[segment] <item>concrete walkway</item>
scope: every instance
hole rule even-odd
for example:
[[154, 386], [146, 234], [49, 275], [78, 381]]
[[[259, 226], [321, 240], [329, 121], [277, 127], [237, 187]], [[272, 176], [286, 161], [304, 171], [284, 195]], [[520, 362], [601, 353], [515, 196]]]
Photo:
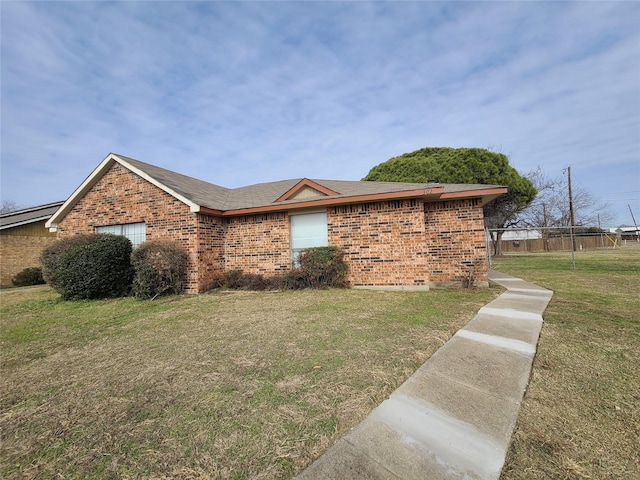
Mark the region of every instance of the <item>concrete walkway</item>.
[[301, 480], [325, 479], [497, 479], [500, 475], [517, 417], [519, 406], [527, 386], [542, 324], [542, 314], [550, 300], [553, 292], [508, 275], [493, 271], [489, 275], [490, 280], [506, 288], [506, 292], [479, 310], [478, 314], [364, 420], [350, 431], [296, 478]]

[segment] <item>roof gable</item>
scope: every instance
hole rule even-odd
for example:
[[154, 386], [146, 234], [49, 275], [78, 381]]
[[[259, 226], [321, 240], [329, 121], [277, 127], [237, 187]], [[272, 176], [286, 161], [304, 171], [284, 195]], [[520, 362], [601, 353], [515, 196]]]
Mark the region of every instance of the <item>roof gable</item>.
[[413, 198], [422, 198], [426, 201], [481, 197], [485, 203], [506, 192], [506, 187], [491, 185], [469, 185], [425, 183], [344, 181], [338, 180], [294, 179], [263, 183], [230, 189], [117, 154], [110, 153], [95, 169], [51, 217], [46, 224], [46, 228], [54, 228], [78, 202], [116, 162], [190, 207], [190, 211], [223, 216], [228, 216], [355, 203]]
[[279, 202], [297, 199], [306, 199], [316, 197], [340, 195], [338, 193], [312, 180], [304, 178], [274, 201]]
[[119, 164], [174, 197], [188, 206], [192, 212], [199, 212], [202, 206], [211, 209], [216, 209], [209, 206], [210, 202], [217, 205], [216, 200], [222, 203], [228, 194], [228, 189], [149, 164], [120, 155], [110, 153], [93, 171], [62, 205], [46, 223], [46, 228], [54, 228], [75, 205], [98, 181], [115, 163]]

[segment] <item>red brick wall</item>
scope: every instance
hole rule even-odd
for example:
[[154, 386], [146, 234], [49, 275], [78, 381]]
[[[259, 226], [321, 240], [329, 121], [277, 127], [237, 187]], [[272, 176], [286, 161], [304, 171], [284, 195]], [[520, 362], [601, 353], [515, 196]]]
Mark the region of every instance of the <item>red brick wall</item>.
[[350, 281], [353, 286], [385, 286], [428, 287], [429, 275], [425, 256], [426, 246], [423, 202], [419, 200], [403, 200], [399, 201], [380, 202], [333, 207], [328, 209], [328, 222], [329, 244], [341, 247], [345, 253], [345, 257], [350, 269]]
[[[464, 200], [430, 203], [419, 200], [403, 200], [332, 207], [327, 210], [329, 244], [343, 248], [350, 268], [350, 281], [353, 286], [424, 287], [460, 282], [469, 277], [469, 271], [473, 266], [476, 283], [487, 283], [487, 273], [481, 200]], [[167, 238], [182, 241], [189, 254], [188, 292], [205, 291], [218, 273], [234, 269], [271, 275], [288, 271], [290, 267], [290, 227], [288, 213], [282, 212], [225, 218], [192, 213], [188, 206], [120, 165], [115, 163], [79, 201], [58, 226], [59, 237], [80, 233], [94, 233], [96, 226], [145, 222], [147, 239]]]
[[223, 251], [226, 231], [225, 221], [219, 217], [197, 214], [197, 243], [196, 260], [198, 267], [198, 284], [197, 291], [200, 292], [211, 289], [213, 279], [225, 272]]
[[58, 236], [62, 237], [80, 233], [94, 233], [97, 226], [146, 222], [146, 239], [173, 239], [182, 242], [189, 254], [187, 285], [187, 292], [199, 292], [215, 271], [221, 269], [220, 261], [223, 232], [222, 220], [216, 218], [193, 213], [187, 205], [117, 163], [116, 162], [78, 202], [58, 226]]
[[247, 273], [260, 273], [268, 276], [288, 271], [291, 265], [289, 215], [285, 212], [272, 213], [228, 218], [226, 228], [226, 237], [224, 245], [225, 270], [242, 270]]
[[486, 248], [482, 204], [481, 199], [466, 199], [453, 201], [426, 203], [424, 207], [425, 230], [428, 241], [428, 260], [430, 267], [430, 280], [433, 287], [442, 284], [461, 283], [469, 279], [469, 274], [473, 270], [474, 281], [475, 285], [486, 285], [488, 281], [488, 269], [486, 259]]

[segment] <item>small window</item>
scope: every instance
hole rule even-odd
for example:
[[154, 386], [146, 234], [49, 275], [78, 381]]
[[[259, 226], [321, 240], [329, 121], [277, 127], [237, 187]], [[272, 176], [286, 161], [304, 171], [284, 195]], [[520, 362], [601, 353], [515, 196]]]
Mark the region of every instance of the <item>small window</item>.
[[318, 213], [302, 214], [290, 216], [291, 228], [291, 240], [292, 262], [295, 266], [298, 257], [303, 249], [314, 247], [328, 246], [327, 216], [326, 212], [320, 212]]
[[101, 226], [96, 228], [96, 233], [107, 233], [125, 236], [131, 241], [133, 248], [136, 248], [146, 240], [146, 226], [144, 222], [139, 223], [125, 224], [121, 225]]

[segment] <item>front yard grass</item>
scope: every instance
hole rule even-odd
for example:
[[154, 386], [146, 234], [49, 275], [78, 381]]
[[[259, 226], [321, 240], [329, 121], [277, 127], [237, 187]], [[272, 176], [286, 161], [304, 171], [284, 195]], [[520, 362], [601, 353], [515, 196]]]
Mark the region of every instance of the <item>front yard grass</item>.
[[640, 247], [615, 250], [576, 252], [576, 269], [572, 270], [570, 253], [536, 254], [521, 256], [507, 256], [493, 260], [495, 269], [530, 281], [554, 291], [554, 295], [544, 314], [544, 321], [530, 383], [521, 406], [516, 429], [501, 479], [640, 479]]
[[[251, 478], [262, 479], [289, 478], [300, 471], [383, 400], [485, 304], [500, 293], [501, 289], [444, 291], [419, 293], [346, 290], [266, 292], [223, 292], [194, 296], [173, 296], [145, 302], [129, 298], [112, 300], [64, 302], [48, 286], [0, 290], [1, 316], [0, 426], [2, 431], [0, 478]], [[629, 405], [620, 399], [621, 412], [610, 410], [609, 415], [627, 415]], [[625, 350], [613, 349], [611, 355], [628, 355]]]

